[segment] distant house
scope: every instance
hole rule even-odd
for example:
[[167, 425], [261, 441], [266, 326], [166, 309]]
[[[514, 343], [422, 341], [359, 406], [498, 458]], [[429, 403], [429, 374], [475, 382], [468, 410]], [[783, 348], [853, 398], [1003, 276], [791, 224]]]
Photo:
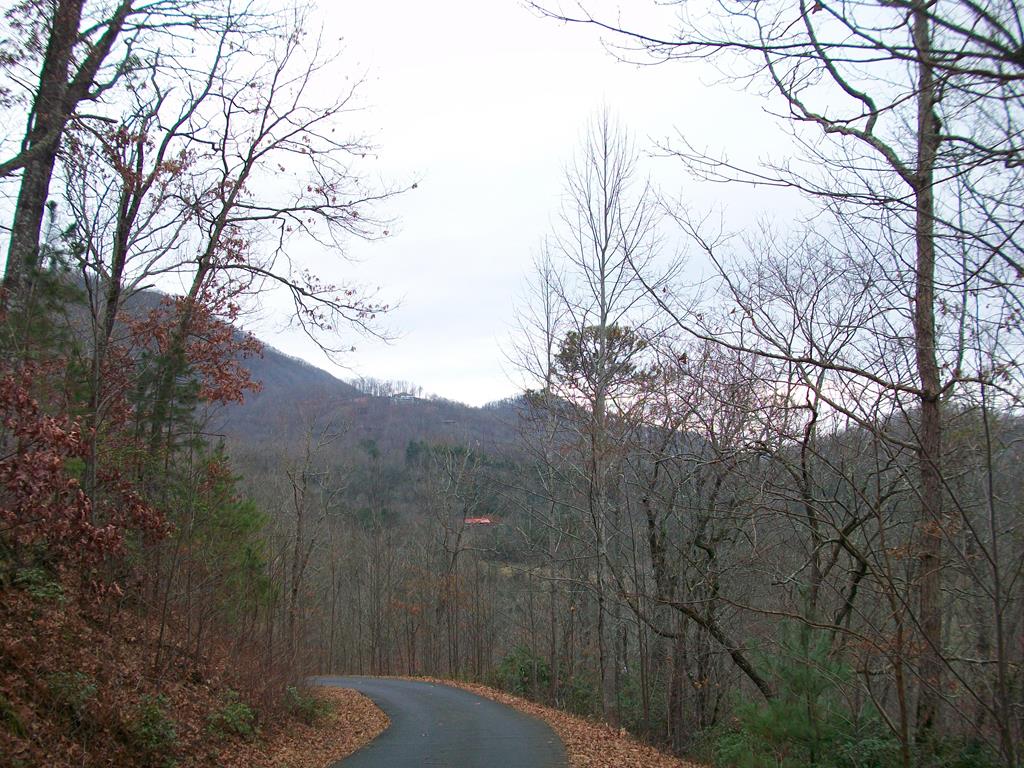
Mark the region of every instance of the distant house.
[[396, 401], [405, 402], [409, 402], [414, 401], [418, 399], [415, 395], [406, 392], [402, 392], [391, 395], [391, 399]]

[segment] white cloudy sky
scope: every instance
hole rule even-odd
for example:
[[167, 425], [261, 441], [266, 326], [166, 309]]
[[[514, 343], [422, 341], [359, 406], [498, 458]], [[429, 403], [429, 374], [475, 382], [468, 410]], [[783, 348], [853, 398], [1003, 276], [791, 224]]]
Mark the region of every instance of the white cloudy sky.
[[[326, 278], [380, 287], [383, 298], [401, 303], [386, 321], [398, 337], [389, 344], [357, 339], [346, 370], [334, 367], [298, 334], [282, 330], [269, 310], [256, 326], [257, 333], [286, 352], [305, 358], [345, 378], [360, 375], [412, 381], [435, 394], [477, 405], [517, 391], [502, 353], [512, 331], [522, 285], [540, 241], [551, 228], [560, 204], [564, 172], [588, 119], [605, 103], [633, 133], [641, 150], [679, 131], [698, 146], [727, 149], [732, 155], [754, 152], [767, 139], [761, 99], [725, 86], [710, 86], [714, 73], [683, 65], [643, 67], [618, 62], [604, 50], [595, 31], [539, 18], [515, 0], [378, 0], [370, 4], [321, 1], [326, 40], [343, 39], [343, 69], [368, 76], [361, 93], [367, 111], [357, 118], [380, 145], [379, 174], [395, 181], [419, 180], [419, 189], [392, 202], [386, 211], [399, 220], [392, 237], [377, 243], [351, 243], [356, 265], [319, 257]], [[756, 197], [694, 186], [671, 159], [651, 159], [648, 168], [660, 185], [702, 209], [723, 205], [728, 216], [747, 221], [756, 214]]]

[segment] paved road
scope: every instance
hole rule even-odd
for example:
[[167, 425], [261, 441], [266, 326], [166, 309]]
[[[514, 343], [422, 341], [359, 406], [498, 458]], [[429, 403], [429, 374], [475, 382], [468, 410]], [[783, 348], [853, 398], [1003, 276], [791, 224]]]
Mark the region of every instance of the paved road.
[[371, 698], [391, 719], [391, 726], [373, 742], [339, 763], [332, 768], [398, 768], [417, 766], [464, 768], [564, 768], [566, 764], [564, 749], [558, 737], [545, 723], [498, 703], [459, 689], [433, 683], [368, 677], [316, 677], [316, 683], [356, 689]]

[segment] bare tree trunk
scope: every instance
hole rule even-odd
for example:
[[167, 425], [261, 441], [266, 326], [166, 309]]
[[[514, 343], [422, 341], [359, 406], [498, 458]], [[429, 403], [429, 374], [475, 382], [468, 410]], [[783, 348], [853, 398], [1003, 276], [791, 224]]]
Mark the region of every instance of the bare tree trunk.
[[936, 86], [931, 58], [930, 24], [928, 5], [920, 0], [913, 5], [913, 35], [917, 56], [918, 83], [917, 104], [917, 161], [915, 195], [915, 230], [916, 274], [914, 304], [914, 336], [917, 367], [921, 389], [920, 402], [921, 418], [918, 452], [921, 509], [918, 575], [920, 621], [924, 644], [920, 666], [920, 687], [917, 710], [917, 740], [926, 740], [941, 727], [940, 707], [944, 674], [941, 631], [943, 618], [941, 588], [942, 548], [942, 507], [941, 446], [942, 428], [940, 395], [941, 387], [939, 366], [936, 358], [935, 305], [934, 169], [940, 137], [936, 113]]
[[[1003, 574], [999, 551], [999, 529], [995, 511], [992, 440], [986, 384], [981, 384], [981, 401], [985, 448], [986, 486], [986, 496], [993, 597], [992, 614], [996, 644], [996, 681], [995, 700], [1000, 740], [1000, 750], [1007, 768], [1018, 765], [1018, 754], [1013, 735], [1013, 697], [1006, 636], [1007, 602], [1003, 594]], [[978, 623], [979, 638], [986, 632], [984, 619], [979, 616]], [[980, 658], [987, 658], [987, 651], [978, 653]]]
[[[548, 652], [550, 673], [549, 688], [547, 694], [547, 703], [554, 703], [556, 698], [559, 687], [560, 667], [559, 662], [557, 634], [558, 630], [558, 589], [556, 580], [552, 575], [549, 581], [548, 597], [549, 607], [549, 645]], [[554, 568], [554, 533], [552, 525], [548, 532], [548, 557], [549, 567]]]
[[31, 124], [24, 142], [26, 149], [34, 150], [30, 159], [25, 163], [12, 223], [4, 282], [4, 287], [9, 295], [17, 296], [22, 292], [27, 277], [38, 264], [40, 233], [49, 186], [55, 164], [60, 138], [67, 118], [65, 103], [72, 52], [76, 42], [84, 4], [83, 0], [60, 0], [56, 8], [40, 75], [39, 84], [31, 114]]
[[90, 48], [83, 61], [72, 76], [70, 70], [74, 45], [79, 42], [79, 30], [84, 4], [83, 0], [58, 0], [31, 115], [32, 121], [24, 141], [27, 159], [22, 165], [22, 178], [13, 218], [3, 285], [7, 293], [6, 301], [17, 300], [26, 287], [26, 279], [31, 269], [38, 266], [39, 240], [45, 206], [61, 140], [67, 124], [77, 105], [89, 97], [100, 68], [112, 49], [132, 9], [131, 0], [122, 0], [111, 12], [102, 35]]
[[[616, 726], [618, 722], [615, 682], [615, 649], [614, 628], [609, 621], [611, 610], [609, 603], [611, 585], [608, 572], [609, 563], [608, 535], [604, 493], [604, 467], [603, 463], [605, 419], [605, 403], [603, 394], [599, 394], [594, 403], [593, 422], [591, 429], [588, 488], [588, 504], [595, 537], [596, 556], [597, 626], [598, 656], [601, 691], [602, 716], [611, 726]], [[603, 343], [604, 327], [599, 327], [598, 331]]]
[[673, 750], [677, 754], [682, 752], [686, 746], [685, 738], [687, 731], [684, 718], [684, 692], [686, 683], [685, 666], [685, 639], [684, 624], [680, 620], [675, 637], [672, 641], [671, 650], [671, 676], [669, 685], [667, 709], [667, 726], [669, 740]]

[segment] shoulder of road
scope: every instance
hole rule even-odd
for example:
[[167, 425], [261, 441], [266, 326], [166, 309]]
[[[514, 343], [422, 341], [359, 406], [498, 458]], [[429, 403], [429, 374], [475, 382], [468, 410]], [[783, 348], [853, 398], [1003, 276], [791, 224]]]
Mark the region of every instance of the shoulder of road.
[[[703, 768], [698, 764], [669, 755], [637, 740], [621, 730], [511, 695], [483, 685], [435, 678], [405, 678], [406, 679], [448, 685], [500, 703], [545, 722], [562, 741], [570, 768]], [[317, 725], [315, 738], [305, 733], [291, 743], [277, 746], [277, 757], [288, 756], [287, 764], [296, 768], [320, 768], [338, 761], [365, 746], [387, 728], [388, 718], [364, 696], [344, 688], [322, 687], [319, 695], [329, 698], [335, 713]]]

